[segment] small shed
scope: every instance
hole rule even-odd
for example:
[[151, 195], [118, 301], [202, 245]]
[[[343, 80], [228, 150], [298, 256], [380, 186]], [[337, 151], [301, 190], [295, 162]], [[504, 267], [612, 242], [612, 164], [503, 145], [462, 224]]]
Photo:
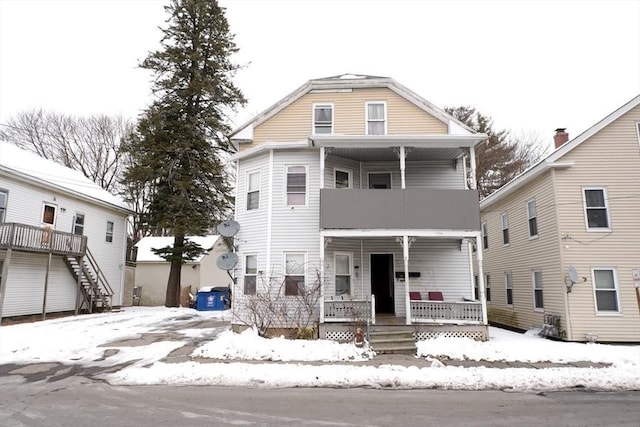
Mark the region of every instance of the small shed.
[[[174, 240], [172, 236], [165, 237], [146, 237], [140, 240], [135, 246], [137, 250], [135, 280], [134, 284], [138, 291], [139, 299], [135, 304], [146, 306], [155, 306], [164, 305], [165, 301], [167, 284], [170, 270], [170, 263], [155, 254], [153, 250], [172, 245]], [[182, 266], [181, 279], [181, 306], [187, 306], [189, 301], [189, 293], [195, 296], [199, 288], [217, 286], [230, 286], [232, 281], [228, 273], [219, 269], [216, 264], [218, 256], [229, 251], [222, 237], [218, 235], [209, 235], [207, 236], [191, 236], [187, 238], [203, 247], [207, 251], [194, 260], [186, 263]]]

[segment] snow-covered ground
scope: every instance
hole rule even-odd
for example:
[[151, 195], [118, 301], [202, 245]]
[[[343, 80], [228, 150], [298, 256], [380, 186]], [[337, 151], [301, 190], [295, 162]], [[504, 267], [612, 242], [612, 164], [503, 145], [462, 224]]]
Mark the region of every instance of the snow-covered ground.
[[[458, 367], [444, 366], [436, 360], [428, 367], [392, 365], [372, 366], [352, 363], [368, 360], [375, 356], [368, 350], [324, 340], [313, 341], [259, 338], [252, 330], [236, 335], [223, 326], [211, 327], [192, 326], [198, 320], [228, 320], [229, 312], [200, 312], [190, 309], [131, 307], [119, 312], [72, 317], [0, 327], [0, 364], [14, 363], [19, 364], [50, 362], [106, 367], [129, 362], [128, 366], [104, 377], [109, 383], [122, 385], [131, 384], [218, 385], [260, 387], [374, 387], [379, 388], [506, 389], [530, 391], [582, 388], [593, 390], [640, 390], [640, 346], [566, 343], [547, 340], [531, 334], [521, 334], [490, 327], [490, 341], [481, 342], [460, 338], [442, 338], [418, 343], [418, 357], [429, 360], [444, 356], [454, 359], [520, 362], [567, 362], [581, 361], [612, 364], [604, 368], [553, 367], [540, 369], [524, 368]], [[161, 361], [172, 351], [194, 341], [200, 344], [192, 353], [200, 362], [169, 363]], [[138, 340], [134, 346], [122, 340]], [[144, 334], [152, 339], [139, 340]]]

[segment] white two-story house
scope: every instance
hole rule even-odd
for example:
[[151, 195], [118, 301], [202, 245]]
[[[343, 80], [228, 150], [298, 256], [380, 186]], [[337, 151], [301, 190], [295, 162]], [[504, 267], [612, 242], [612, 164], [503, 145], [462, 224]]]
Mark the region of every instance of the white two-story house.
[[[479, 202], [474, 180], [474, 147], [486, 139], [393, 79], [384, 77], [345, 75], [311, 80], [239, 128], [230, 137], [239, 149], [233, 158], [237, 169], [235, 220], [241, 225], [235, 241], [239, 260], [234, 291], [234, 325], [250, 325], [252, 316], [243, 302], [276, 288], [284, 300], [317, 285], [319, 297], [314, 315], [322, 338], [349, 339], [349, 321], [363, 318], [377, 325], [386, 323], [419, 326], [422, 338], [442, 333], [486, 339], [487, 320], [483, 294], [474, 300], [472, 244], [480, 238]], [[293, 319], [290, 313], [280, 313], [279, 317]]]

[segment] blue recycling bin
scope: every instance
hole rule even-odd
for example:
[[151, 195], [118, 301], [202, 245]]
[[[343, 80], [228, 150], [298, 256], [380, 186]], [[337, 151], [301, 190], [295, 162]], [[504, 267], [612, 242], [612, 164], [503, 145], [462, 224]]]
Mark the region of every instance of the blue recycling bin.
[[226, 287], [214, 287], [207, 291], [198, 291], [196, 298], [196, 310], [201, 311], [224, 310], [230, 308], [230, 288]]

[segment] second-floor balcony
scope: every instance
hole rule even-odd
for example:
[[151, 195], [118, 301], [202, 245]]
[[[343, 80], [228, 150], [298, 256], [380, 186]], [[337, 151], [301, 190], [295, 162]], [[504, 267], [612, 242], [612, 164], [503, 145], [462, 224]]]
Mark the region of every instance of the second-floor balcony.
[[478, 192], [473, 190], [407, 189], [320, 189], [320, 229], [416, 229], [480, 231], [480, 222]]
[[87, 237], [70, 233], [62, 232], [47, 228], [17, 223], [0, 223], [0, 249], [10, 249], [22, 251], [48, 253], [59, 255], [81, 256], [86, 253]]

